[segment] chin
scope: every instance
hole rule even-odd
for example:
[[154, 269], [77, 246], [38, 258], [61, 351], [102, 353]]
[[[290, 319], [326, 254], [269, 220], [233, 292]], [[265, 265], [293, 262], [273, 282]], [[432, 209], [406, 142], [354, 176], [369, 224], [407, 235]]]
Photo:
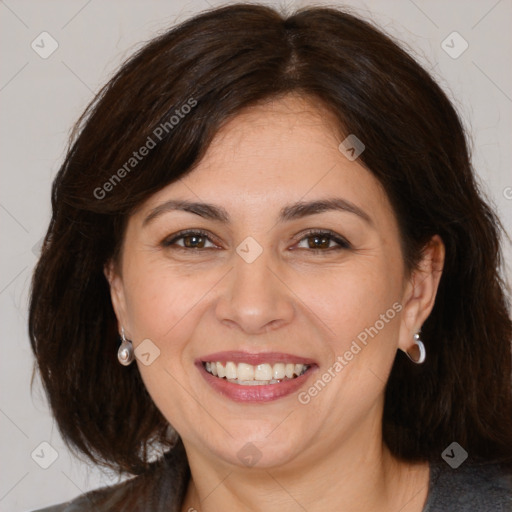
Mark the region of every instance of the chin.
[[273, 439], [259, 435], [253, 435], [249, 432], [244, 432], [239, 437], [235, 435], [234, 439], [230, 439], [229, 445], [223, 443], [221, 446], [211, 447], [211, 451], [218, 457], [222, 459], [227, 463], [235, 466], [258, 469], [269, 469], [281, 467], [286, 465], [293, 461], [303, 450], [304, 442], [294, 442], [290, 435], [273, 436]]

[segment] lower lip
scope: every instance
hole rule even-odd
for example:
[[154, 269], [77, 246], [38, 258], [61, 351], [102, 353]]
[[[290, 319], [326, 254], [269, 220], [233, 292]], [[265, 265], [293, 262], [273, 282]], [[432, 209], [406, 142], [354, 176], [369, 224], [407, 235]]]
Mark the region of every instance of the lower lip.
[[316, 366], [310, 366], [306, 372], [302, 375], [293, 379], [274, 384], [262, 385], [242, 385], [230, 382], [223, 378], [218, 378], [207, 372], [202, 363], [198, 363], [197, 365], [202, 375], [212, 388], [221, 394], [237, 402], [266, 402], [275, 400], [290, 395], [299, 389], [305, 383], [316, 368]]

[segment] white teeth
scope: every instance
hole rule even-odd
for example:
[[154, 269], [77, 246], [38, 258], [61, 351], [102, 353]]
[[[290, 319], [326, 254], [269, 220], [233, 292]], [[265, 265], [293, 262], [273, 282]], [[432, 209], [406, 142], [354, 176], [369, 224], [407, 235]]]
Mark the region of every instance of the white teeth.
[[285, 365], [282, 363], [275, 363], [273, 367], [273, 379], [283, 379], [285, 376]]
[[226, 365], [226, 377], [228, 380], [231, 379], [236, 379], [237, 377], [237, 368], [234, 362], [227, 362]]
[[237, 375], [233, 378], [237, 378], [242, 381], [250, 381], [254, 380], [254, 377], [255, 371], [253, 366], [245, 363], [239, 363], [237, 369]]
[[212, 361], [213, 362], [205, 362], [204, 366], [207, 372], [220, 378], [226, 378], [229, 382], [233, 382], [244, 385], [261, 385], [278, 383], [286, 378], [289, 379], [302, 375], [309, 367], [309, 365], [288, 363], [276, 363], [272, 365], [268, 363], [263, 363], [255, 366], [245, 363], [238, 363], [238, 365], [231, 361], [224, 363]]
[[219, 362], [216, 363], [218, 377], [222, 378], [226, 376], [225, 369], [225, 367]]
[[256, 366], [254, 377], [255, 380], [260, 381], [264, 381], [271, 380], [272, 378], [272, 368], [270, 364], [264, 363], [266, 364], [261, 364]]
[[280, 383], [280, 380], [275, 380], [275, 379], [260, 381], [256, 380], [250, 381], [240, 381], [237, 379], [228, 379], [229, 382], [235, 383], [241, 385], [247, 385], [251, 386], [264, 385]]
[[255, 386], [259, 385], [263, 385], [268, 383], [268, 381], [256, 381], [258, 380], [241, 381], [237, 379], [230, 379], [229, 382], [235, 383], [243, 385]]

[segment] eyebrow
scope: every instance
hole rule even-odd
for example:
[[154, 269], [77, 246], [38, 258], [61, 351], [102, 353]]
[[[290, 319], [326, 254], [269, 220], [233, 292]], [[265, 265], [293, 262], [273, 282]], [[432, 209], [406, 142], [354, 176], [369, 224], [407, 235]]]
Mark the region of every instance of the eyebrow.
[[[331, 211], [339, 211], [351, 213], [359, 217], [369, 224], [373, 226], [373, 222], [371, 218], [364, 210], [347, 200], [335, 197], [325, 199], [306, 202], [302, 201], [283, 207], [280, 211], [278, 218], [279, 222], [289, 221], [324, 212]], [[207, 203], [186, 201], [187, 200], [170, 200], [152, 209], [143, 222], [143, 226], [145, 226], [162, 214], [172, 211], [183, 211], [195, 214], [203, 218], [224, 223], [230, 223], [230, 218], [229, 213], [222, 207]]]

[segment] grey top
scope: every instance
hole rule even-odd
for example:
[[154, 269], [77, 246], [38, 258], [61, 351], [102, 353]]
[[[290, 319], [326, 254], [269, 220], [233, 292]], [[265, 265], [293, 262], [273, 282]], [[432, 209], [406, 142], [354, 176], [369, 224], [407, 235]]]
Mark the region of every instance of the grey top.
[[[176, 447], [152, 465], [148, 472], [116, 485], [91, 491], [68, 502], [39, 510], [34, 512], [83, 512], [87, 511], [102, 512], [112, 511], [135, 512], [180, 512], [190, 476], [190, 471], [183, 445], [180, 440]], [[477, 465], [466, 462], [454, 470], [443, 461], [430, 466], [430, 480], [428, 497], [423, 512], [512, 512], [512, 469], [496, 464]]]

